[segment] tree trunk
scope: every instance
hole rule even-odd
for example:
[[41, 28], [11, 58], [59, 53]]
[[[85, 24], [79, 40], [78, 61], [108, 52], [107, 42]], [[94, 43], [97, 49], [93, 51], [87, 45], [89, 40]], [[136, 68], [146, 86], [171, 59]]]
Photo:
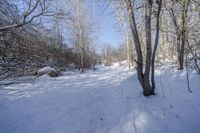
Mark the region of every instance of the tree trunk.
[[153, 91], [152, 89], [149, 78], [150, 73], [151, 61], [151, 22], [152, 4], [152, 0], [147, 0], [146, 6], [145, 7], [146, 9], [145, 13], [146, 17], [145, 16], [146, 28], [146, 43], [147, 47], [146, 60], [145, 73], [143, 73], [143, 58], [141, 48], [141, 44], [139, 39], [138, 32], [135, 20], [134, 11], [131, 2], [131, 0], [123, 0], [125, 1], [128, 12], [129, 18], [130, 27], [131, 29], [134, 41], [136, 50], [137, 59], [136, 64], [137, 62], [137, 73], [138, 79], [143, 89], [143, 93], [145, 96], [149, 96], [155, 93]]
[[146, 41], [146, 62], [145, 66], [144, 79], [144, 84], [145, 88], [144, 91], [144, 95], [151, 95], [153, 93], [152, 90], [150, 83], [149, 76], [150, 78], [151, 62], [152, 51], [151, 40], [151, 22], [152, 6], [152, 0], [147, 0], [145, 6], [145, 25]]
[[186, 17], [185, 19], [186, 14], [185, 16], [186, 12], [186, 0], [183, 0], [181, 3], [182, 8], [181, 11], [181, 23], [182, 21], [181, 26], [181, 44], [180, 48], [179, 61], [179, 68], [178, 69], [182, 70], [183, 69], [184, 61], [184, 56], [185, 42], [185, 36], [186, 38], [185, 32], [185, 28], [186, 20], [185, 22]]
[[139, 39], [139, 37], [136, 25], [134, 13], [131, 3], [131, 0], [125, 0], [126, 5], [127, 7], [129, 18], [130, 27], [132, 32], [133, 37], [135, 45], [137, 58], [136, 65], [137, 63], [137, 73], [138, 79], [143, 89], [144, 89], [144, 85], [143, 78], [144, 77], [143, 72], [143, 59], [142, 55], [141, 46]]
[[160, 14], [162, 5], [162, 0], [161, 0], [157, 3], [158, 5], [158, 9], [157, 16], [156, 20], [157, 18], [156, 22], [157, 20], [156, 25], [156, 33], [155, 42], [152, 58], [152, 67], [151, 78], [151, 82], [153, 91], [154, 93], [155, 88], [154, 73], [155, 69], [154, 71], [154, 64], [156, 53], [157, 48], [159, 39], [159, 23], [160, 19], [158, 18], [160, 18]]
[[178, 69], [181, 69], [179, 70], [183, 69], [183, 65], [181, 61], [182, 61], [181, 58], [181, 36], [179, 32], [177, 35], [177, 47], [178, 61]]
[[131, 64], [130, 66], [131, 62], [130, 57], [130, 50], [129, 37], [128, 28], [127, 30], [126, 33], [127, 31], [126, 36], [126, 42], [127, 56], [127, 60], [129, 71], [130, 71]]
[[186, 35], [186, 22], [187, 12], [189, 4], [189, 1], [185, 0], [181, 0], [183, 1], [180, 1], [181, 9], [181, 26], [178, 26], [176, 19], [176, 17], [174, 15], [174, 6], [171, 10], [172, 18], [175, 28], [177, 36], [177, 45], [178, 61], [178, 69], [181, 70], [185, 67], [183, 67], [184, 65], [184, 57], [185, 51]]

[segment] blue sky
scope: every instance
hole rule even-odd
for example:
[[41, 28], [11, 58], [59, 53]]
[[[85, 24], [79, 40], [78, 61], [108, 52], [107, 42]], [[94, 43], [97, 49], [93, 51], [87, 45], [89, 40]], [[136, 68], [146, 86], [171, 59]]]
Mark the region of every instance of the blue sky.
[[[121, 37], [119, 33], [117, 31], [115, 23], [116, 23], [115, 20], [112, 10], [110, 6], [106, 6], [106, 8], [103, 4], [103, 2], [96, 2], [96, 16], [97, 30], [96, 37], [97, 35], [97, 41], [99, 44], [106, 43], [117, 47], [121, 41]], [[86, 6], [90, 12], [89, 12], [91, 16], [93, 13], [93, 4], [94, 0], [86, 0]], [[48, 28], [48, 21], [46, 24]]]
[[97, 31], [97, 36], [100, 42], [108, 43], [114, 46], [120, 45], [119, 44], [121, 40], [120, 34], [117, 31], [117, 30], [114, 25], [115, 23], [115, 19], [111, 9], [109, 6], [106, 8], [105, 8], [101, 6], [97, 5], [96, 9], [97, 11], [96, 17], [99, 25], [98, 24], [99, 29]]

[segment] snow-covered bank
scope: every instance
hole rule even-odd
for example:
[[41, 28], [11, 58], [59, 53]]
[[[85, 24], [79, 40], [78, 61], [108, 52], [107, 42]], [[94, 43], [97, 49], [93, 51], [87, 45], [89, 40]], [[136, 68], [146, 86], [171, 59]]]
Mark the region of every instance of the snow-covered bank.
[[168, 68], [157, 70], [156, 75], [157, 86], [156, 91], [157, 95], [146, 98], [143, 95], [139, 84], [135, 72], [129, 72], [122, 67], [117, 65], [112, 67], [101, 67], [95, 72], [89, 71], [82, 74], [76, 73], [66, 74], [60, 77], [54, 78], [43, 76], [38, 78], [31, 82], [25, 82], [14, 84], [0, 86], [0, 132], [5, 133], [83, 133], [162, 133], [195, 133], [200, 131], [199, 123], [200, 119], [200, 102], [199, 98], [200, 94], [200, 76], [193, 72], [190, 73], [190, 82], [193, 93], [189, 93], [187, 90], [185, 71], [176, 71]]

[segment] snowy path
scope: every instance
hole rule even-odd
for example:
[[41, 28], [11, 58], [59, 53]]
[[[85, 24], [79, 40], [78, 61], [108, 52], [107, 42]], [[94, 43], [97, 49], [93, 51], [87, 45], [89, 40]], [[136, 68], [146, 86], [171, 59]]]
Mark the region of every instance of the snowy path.
[[[87, 72], [83, 74], [74, 73], [65, 75], [57, 78], [52, 78], [44, 76], [34, 80], [29, 80], [24, 83], [13, 84], [0, 86], [0, 133], [135, 133], [133, 132], [142, 133], [171, 132], [178, 133], [178, 132], [185, 133], [194, 133], [200, 130], [198, 122], [200, 121], [200, 101], [198, 96], [200, 95], [200, 83], [192, 85], [192, 88], [197, 92], [191, 94], [186, 91], [182, 84], [183, 80], [181, 78], [182, 73], [174, 73], [174, 78], [171, 77], [167, 82], [162, 81], [162, 84], [158, 84], [157, 91], [158, 95], [148, 98], [143, 97], [141, 92], [142, 92], [135, 75], [133, 72], [129, 72], [124, 69], [109, 69], [104, 68], [94, 72]], [[163, 98], [163, 92], [160, 88], [161, 85], [165, 87], [165, 94]], [[196, 83], [200, 81], [195, 74], [194, 81]], [[174, 87], [170, 84], [176, 79]], [[164, 79], [170, 76], [166, 74], [162, 78]], [[181, 88], [183, 93], [177, 95]], [[162, 79], [158, 76], [157, 76], [158, 80]], [[181, 84], [183, 86], [177, 86]]]

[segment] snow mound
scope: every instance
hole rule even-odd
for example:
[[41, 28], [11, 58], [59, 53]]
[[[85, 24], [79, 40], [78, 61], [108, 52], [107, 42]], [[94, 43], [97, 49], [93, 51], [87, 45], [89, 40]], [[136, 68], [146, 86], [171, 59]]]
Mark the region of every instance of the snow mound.
[[113, 69], [120, 68], [121, 67], [121, 63], [119, 62], [115, 62], [117, 63], [113, 63], [112, 68]]
[[45, 67], [39, 70], [38, 71], [38, 72], [49, 73], [51, 71], [57, 71], [53, 68], [48, 66], [49, 67]]
[[47, 74], [51, 77], [57, 77], [58, 76], [58, 72], [53, 68], [48, 66], [49, 67], [45, 67], [43, 68], [38, 70], [37, 75], [37, 76], [41, 76]]
[[121, 69], [128, 68], [128, 64], [127, 61], [123, 61], [119, 62], [116, 62], [112, 64], [111, 69]]

